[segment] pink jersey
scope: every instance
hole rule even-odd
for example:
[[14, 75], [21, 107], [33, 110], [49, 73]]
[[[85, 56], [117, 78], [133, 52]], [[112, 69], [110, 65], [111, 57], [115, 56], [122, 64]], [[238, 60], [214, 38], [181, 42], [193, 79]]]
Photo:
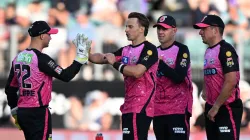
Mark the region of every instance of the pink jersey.
[[142, 113], [146, 112], [147, 116], [149, 116], [153, 117], [154, 111], [154, 103], [153, 103], [155, 91], [156, 83], [156, 73], [158, 65], [157, 49], [154, 45], [146, 41], [136, 46], [131, 46], [133, 45], [127, 46], [122, 48], [116, 52], [115, 53], [117, 60], [122, 62], [123, 64], [130, 65], [135, 65], [140, 64], [144, 65], [147, 69], [147, 70], [143, 75], [142, 77], [138, 78], [126, 76], [124, 76], [125, 88], [125, 101], [123, 105], [122, 105], [120, 109], [123, 114], [128, 113]]
[[178, 42], [174, 42], [171, 46], [165, 49], [158, 47], [158, 56], [161, 62], [162, 61], [159, 65], [157, 76], [157, 84], [155, 100], [155, 111], [154, 115], [157, 116], [173, 114], [184, 114], [188, 111], [191, 115], [192, 111], [193, 98], [192, 93], [193, 89], [192, 87], [191, 76], [190, 57], [188, 47]]
[[[37, 56], [33, 51], [29, 51], [25, 50], [17, 55], [13, 62], [14, 69], [15, 73], [15, 77], [17, 77], [19, 86], [19, 94], [18, 107], [38, 107], [42, 105], [48, 105], [51, 99], [52, 83], [52, 77], [49, 76], [40, 71], [38, 67], [38, 60]], [[48, 88], [43, 88], [46, 87]]]
[[[215, 45], [215, 46], [207, 48], [206, 53], [205, 51], [204, 70], [204, 79], [206, 91], [206, 100], [208, 104], [213, 105], [220, 94], [221, 91], [224, 83], [224, 74], [231, 72], [236, 72], [238, 82], [239, 84], [240, 76], [239, 69], [238, 56], [234, 48], [229, 44], [223, 40], [222, 41]], [[238, 84], [236, 84], [234, 89], [231, 95], [224, 104], [227, 104], [232, 102], [236, 99], [240, 99], [240, 93]]]
[[[52, 83], [52, 77], [59, 79], [66, 82], [70, 81], [79, 71], [82, 64], [75, 61], [68, 67], [66, 69], [62, 69], [59, 65], [57, 65], [55, 61], [47, 55], [42, 53], [35, 49], [26, 49], [17, 55], [12, 62], [12, 65], [7, 83], [5, 87], [5, 91], [7, 96], [9, 106], [12, 108], [17, 107], [15, 106], [26, 108], [48, 106], [51, 99]], [[18, 96], [16, 95], [18, 91]]]

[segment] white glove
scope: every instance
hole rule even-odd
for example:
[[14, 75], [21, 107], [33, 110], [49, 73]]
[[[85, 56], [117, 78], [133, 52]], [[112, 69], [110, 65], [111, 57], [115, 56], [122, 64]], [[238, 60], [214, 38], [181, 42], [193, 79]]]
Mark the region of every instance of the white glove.
[[85, 34], [77, 34], [77, 37], [72, 41], [73, 43], [76, 47], [76, 56], [75, 61], [76, 61], [82, 64], [87, 64], [90, 50], [92, 41], [91, 40], [87, 40], [89, 39], [83, 35]]

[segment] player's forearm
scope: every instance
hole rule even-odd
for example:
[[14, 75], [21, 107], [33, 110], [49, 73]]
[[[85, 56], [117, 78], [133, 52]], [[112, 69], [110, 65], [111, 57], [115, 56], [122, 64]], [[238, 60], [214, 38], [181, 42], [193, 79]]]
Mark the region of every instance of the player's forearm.
[[124, 75], [127, 76], [135, 77], [136, 78], [140, 78], [144, 73], [147, 70], [146, 67], [141, 64], [138, 64], [133, 66], [125, 65], [119, 62], [115, 62], [113, 65], [113, 67]]
[[11, 68], [11, 69], [7, 82], [5, 86], [5, 92], [7, 96], [8, 105], [12, 108], [11, 109], [17, 106], [18, 98], [17, 93], [19, 89], [18, 87], [18, 83], [15, 76], [14, 77], [14, 73], [13, 64]]
[[163, 69], [164, 71], [164, 76], [171, 79], [174, 83], [178, 84], [182, 82], [183, 82], [183, 81], [185, 78], [187, 74], [187, 70], [185, 69], [181, 69], [175, 70], [177, 69], [172, 69], [172, 68], [165, 64], [163, 68], [165, 69]]
[[136, 66], [126, 66], [125, 68], [124, 66], [123, 74], [126, 76], [131, 76], [136, 78], [140, 78], [144, 73], [145, 72], [140, 72]]
[[11, 87], [7, 89], [5, 89], [5, 92], [7, 96], [8, 105], [9, 105], [11, 109], [17, 106], [18, 98], [17, 94], [18, 88], [19, 87], [13, 88], [15, 87]]
[[93, 53], [95, 54], [90, 54], [89, 57], [89, 61], [96, 64], [107, 64], [108, 63], [106, 59], [105, 60], [105, 55], [100, 53]]
[[235, 88], [235, 83], [231, 81], [225, 81], [223, 85], [223, 87], [220, 94], [217, 99], [214, 105], [215, 106], [219, 108], [222, 104], [223, 105], [226, 100], [230, 97], [232, 93], [234, 88]]

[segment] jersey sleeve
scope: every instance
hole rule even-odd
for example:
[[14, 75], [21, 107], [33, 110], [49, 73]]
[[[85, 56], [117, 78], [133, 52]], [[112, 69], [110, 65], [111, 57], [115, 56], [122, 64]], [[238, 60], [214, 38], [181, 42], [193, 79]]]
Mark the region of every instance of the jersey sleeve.
[[19, 88], [18, 84], [18, 80], [14, 73], [14, 67], [12, 62], [12, 65], [9, 75], [5, 88], [5, 92], [7, 96], [8, 104], [11, 108], [11, 109], [17, 106], [18, 98], [17, 91], [18, 93]]
[[230, 72], [239, 71], [239, 67], [238, 56], [235, 50], [231, 45], [227, 44], [226, 44], [222, 46], [221, 47], [219, 55], [219, 60], [220, 60], [224, 75], [225, 74]]
[[64, 69], [59, 65], [51, 58], [47, 55], [45, 54], [41, 54], [38, 58], [38, 64], [39, 70], [52, 77], [54, 77], [58, 79], [63, 81], [68, 82], [72, 79], [73, 79], [75, 75], [79, 72], [82, 65], [76, 61], [73, 62], [70, 66], [65, 69]]
[[178, 52], [176, 60], [176, 65], [174, 69], [173, 69], [166, 64], [161, 60], [159, 64], [159, 71], [161, 71], [164, 75], [165, 76], [169, 78], [176, 83], [180, 83], [184, 80], [187, 75], [188, 71], [188, 69], [190, 66], [190, 54], [187, 46], [180, 46], [179, 52]]
[[115, 55], [117, 63], [118, 62], [120, 62], [122, 58], [122, 52], [124, 47], [121, 48], [114, 52], [112, 53]]
[[145, 66], [148, 69], [158, 61], [158, 52], [155, 46], [154, 46], [150, 44], [146, 44], [145, 42], [145, 45], [142, 51], [139, 59], [137, 63], [137, 64], [141, 64]]

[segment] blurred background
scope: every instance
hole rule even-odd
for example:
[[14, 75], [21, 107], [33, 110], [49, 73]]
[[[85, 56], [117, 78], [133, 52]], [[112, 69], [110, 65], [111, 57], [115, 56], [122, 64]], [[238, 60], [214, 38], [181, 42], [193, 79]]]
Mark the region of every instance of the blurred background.
[[[23, 140], [23, 134], [14, 127], [4, 91], [4, 87], [7, 79], [10, 67], [10, 63], [17, 53], [29, 47], [30, 39], [27, 31], [31, 23], [37, 20], [45, 20], [51, 26], [59, 29], [59, 33], [53, 36], [48, 48], [43, 51], [54, 59], [64, 68], [70, 65], [74, 59], [75, 55], [75, 49], [71, 42], [75, 37], [77, 33], [83, 33], [93, 40], [91, 51], [105, 53], [114, 51], [130, 43], [125, 36], [125, 22], [129, 13], [136, 11], [147, 15], [151, 23], [147, 39], [156, 45], [159, 45], [155, 28], [151, 28], [160, 15], [167, 14], [172, 15], [176, 20], [178, 29], [176, 40], [188, 45], [190, 51], [194, 90], [193, 94], [194, 96], [193, 117], [191, 119], [191, 140], [205, 140], [203, 108], [205, 103], [200, 97], [203, 74], [203, 58], [206, 47], [202, 42], [198, 32], [192, 28], [193, 24], [200, 21], [206, 14], [215, 14], [221, 16], [226, 25], [224, 35], [224, 39], [234, 45], [239, 55], [240, 60], [241, 76], [240, 88], [241, 90], [241, 97], [244, 103], [244, 110], [241, 128], [241, 140], [250, 140], [250, 134], [250, 54], [250, 0], [1, 0], [0, 3], [0, 139], [8, 139]], [[122, 75], [108, 65], [94, 65], [90, 63], [84, 66], [71, 83], [64, 83], [54, 79], [53, 86], [52, 100], [50, 104], [53, 124], [53, 140], [92, 140], [97, 132], [103, 132], [105, 140], [121, 140], [120, 118], [121, 114], [119, 108], [124, 99], [124, 88]], [[156, 140], [152, 130], [149, 134], [149, 140]]]

